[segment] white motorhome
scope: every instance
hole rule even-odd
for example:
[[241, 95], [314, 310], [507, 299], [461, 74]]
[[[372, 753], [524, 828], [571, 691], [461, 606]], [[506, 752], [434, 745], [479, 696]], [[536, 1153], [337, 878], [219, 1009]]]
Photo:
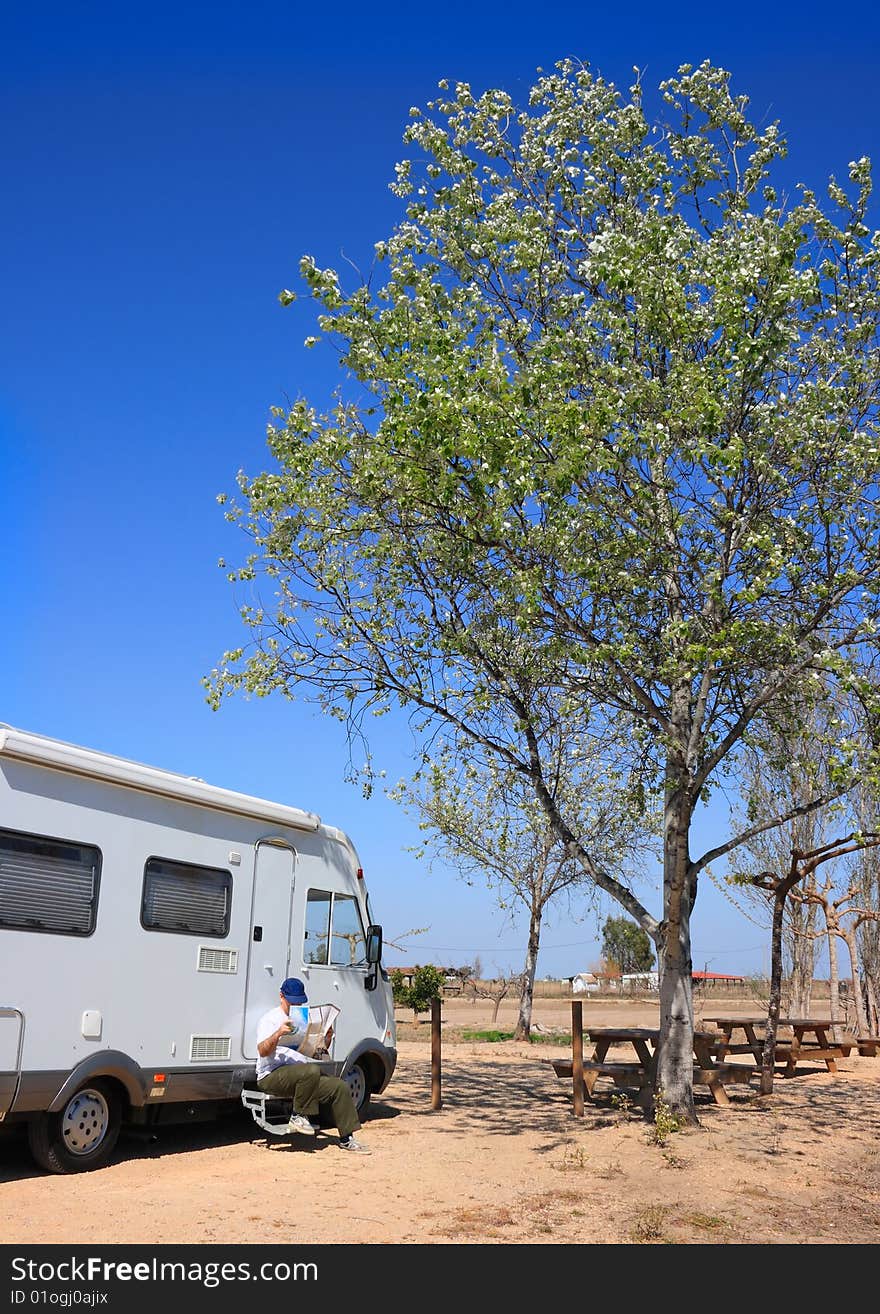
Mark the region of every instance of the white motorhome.
[[280, 983], [291, 974], [304, 979], [311, 1004], [335, 1004], [340, 1010], [325, 1070], [347, 1079], [359, 1110], [390, 1081], [396, 1062], [394, 1011], [388, 976], [381, 967], [381, 927], [373, 923], [362, 869], [348, 836], [306, 811], [225, 790], [201, 781], [7, 727], [0, 727], [0, 1122], [26, 1121], [31, 1150], [37, 1162], [55, 1173], [99, 1167], [110, 1159], [121, 1125], [195, 1120], [240, 1105], [242, 1089], [254, 1084], [256, 1020], [277, 1003]]

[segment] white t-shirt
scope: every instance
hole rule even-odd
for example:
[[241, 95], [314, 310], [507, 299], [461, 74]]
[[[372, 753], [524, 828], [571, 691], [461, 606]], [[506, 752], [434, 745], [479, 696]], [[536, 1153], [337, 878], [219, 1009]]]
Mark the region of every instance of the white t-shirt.
[[313, 1061], [292, 1048], [305, 1034], [308, 1024], [308, 1006], [291, 1006], [287, 1015], [280, 1005], [262, 1015], [257, 1026], [257, 1041], [258, 1045], [276, 1032], [281, 1025], [289, 1023], [294, 1030], [283, 1035], [273, 1053], [265, 1057], [258, 1055], [256, 1065], [256, 1078], [259, 1080], [278, 1067], [286, 1063], [304, 1063]]

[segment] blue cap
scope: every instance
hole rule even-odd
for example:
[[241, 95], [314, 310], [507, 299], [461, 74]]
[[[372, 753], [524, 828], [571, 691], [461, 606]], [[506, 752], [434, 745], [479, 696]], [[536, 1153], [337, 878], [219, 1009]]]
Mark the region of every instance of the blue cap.
[[303, 1005], [307, 1003], [307, 996], [303, 981], [297, 978], [289, 978], [284, 981], [280, 988], [280, 992], [286, 1001], [295, 1005]]

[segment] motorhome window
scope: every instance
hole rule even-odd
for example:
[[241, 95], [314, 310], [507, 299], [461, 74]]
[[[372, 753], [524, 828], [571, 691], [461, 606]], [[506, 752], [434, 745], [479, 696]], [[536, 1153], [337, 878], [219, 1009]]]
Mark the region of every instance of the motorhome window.
[[331, 964], [342, 966], [366, 966], [366, 950], [364, 933], [357, 901], [352, 895], [335, 894], [333, 900], [331, 946]]
[[228, 871], [203, 867], [163, 858], [152, 857], [146, 862], [143, 892], [141, 923], [147, 930], [223, 938], [229, 933], [232, 884], [232, 876]]
[[309, 890], [307, 895], [303, 959], [306, 963], [317, 965], [351, 966], [364, 966], [366, 962], [365, 938], [358, 903], [354, 896], [319, 890]]
[[328, 961], [328, 953], [332, 896], [330, 892], [309, 889], [307, 897], [303, 959], [308, 964], [326, 965]]
[[77, 843], [0, 830], [0, 926], [12, 929], [82, 936], [90, 936], [95, 927], [101, 855], [97, 848]]

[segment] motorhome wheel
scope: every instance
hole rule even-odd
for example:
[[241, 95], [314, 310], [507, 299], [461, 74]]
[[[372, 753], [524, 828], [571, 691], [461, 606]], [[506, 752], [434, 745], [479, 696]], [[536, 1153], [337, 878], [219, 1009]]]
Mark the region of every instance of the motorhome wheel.
[[367, 1076], [366, 1070], [361, 1060], [357, 1060], [345, 1076], [346, 1081], [348, 1085], [357, 1111], [359, 1115], [367, 1108], [370, 1100], [371, 1090]]
[[119, 1134], [122, 1110], [119, 1096], [111, 1082], [93, 1081], [76, 1092], [59, 1113], [44, 1113], [28, 1122], [28, 1134], [31, 1153], [40, 1166], [57, 1173], [75, 1173], [100, 1167], [107, 1163], [115, 1147]]

